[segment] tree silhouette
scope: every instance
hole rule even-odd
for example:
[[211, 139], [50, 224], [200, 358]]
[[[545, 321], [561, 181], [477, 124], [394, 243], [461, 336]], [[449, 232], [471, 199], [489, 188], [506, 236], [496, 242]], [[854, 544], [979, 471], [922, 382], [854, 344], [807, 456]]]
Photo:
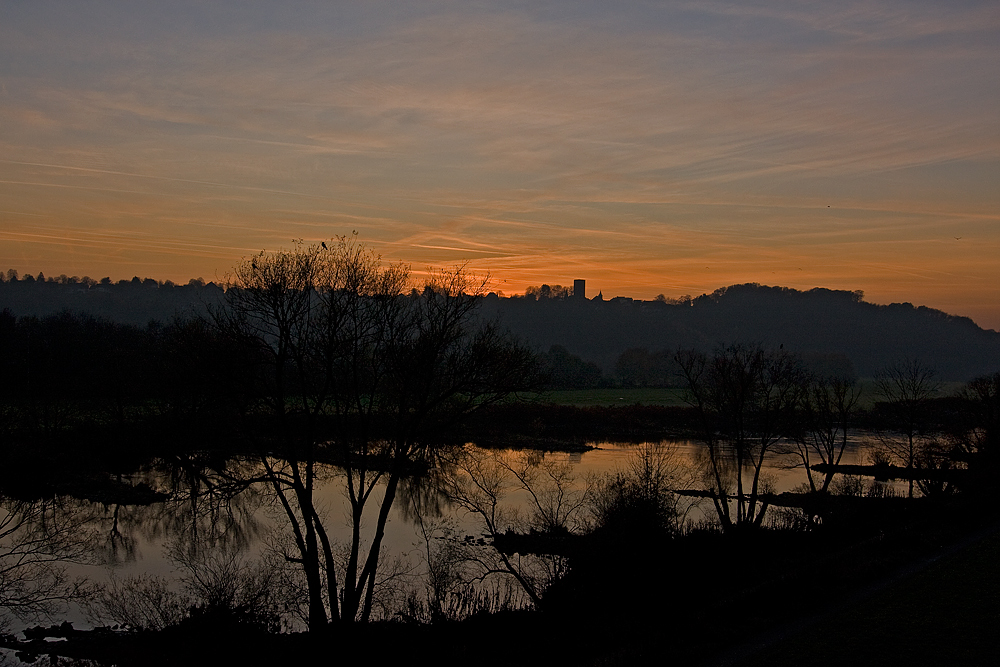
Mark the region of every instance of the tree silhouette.
[[1000, 452], [1000, 371], [972, 379], [959, 393], [961, 407], [945, 425], [946, 437], [944, 443], [949, 449], [943, 454], [953, 462], [968, 467], [977, 488], [983, 491], [991, 491], [996, 485], [996, 474]]
[[86, 591], [83, 582], [69, 577], [64, 566], [68, 562], [87, 560], [89, 551], [88, 535], [85, 529], [89, 516], [71, 503], [64, 503], [58, 500], [22, 500], [0, 496], [0, 626], [5, 626], [10, 616], [26, 619], [48, 616], [57, 610], [64, 608], [67, 602], [82, 597]]
[[[704, 495], [711, 498], [723, 528], [726, 532], [748, 527], [761, 527], [768, 504], [760, 497], [768, 488], [762, 475], [765, 459], [782, 437], [792, 433], [797, 408], [801, 402], [804, 373], [797, 359], [782, 350], [768, 350], [759, 345], [734, 344], [718, 350], [712, 356], [696, 351], [678, 351], [675, 357], [687, 386], [687, 401], [697, 411], [701, 424], [701, 438], [706, 445], [707, 463]], [[735, 500], [735, 514], [730, 502]], [[750, 480], [743, 479], [748, 472]]]
[[912, 474], [923, 447], [927, 444], [925, 436], [928, 423], [928, 405], [940, 388], [935, 378], [935, 371], [918, 360], [910, 359], [886, 366], [875, 377], [876, 391], [883, 400], [882, 406], [892, 432], [882, 434], [880, 441], [891, 454], [902, 461], [908, 473], [908, 497], [913, 498], [914, 478]]
[[[810, 491], [827, 492], [835, 474], [833, 467], [840, 464], [848, 443], [848, 430], [861, 396], [860, 388], [852, 378], [816, 376], [810, 377], [801, 397], [801, 425], [795, 432], [793, 447], [806, 471]], [[817, 484], [812, 466], [817, 463], [827, 466], [821, 482]]]
[[[228, 284], [225, 307], [214, 314], [219, 327], [238, 339], [253, 341], [267, 361], [266, 392], [283, 441], [281, 456], [261, 458], [264, 474], [292, 529], [294, 548], [286, 557], [302, 566], [309, 596], [309, 630], [322, 630], [330, 620], [369, 621], [373, 612], [385, 527], [402, 479], [427, 457], [435, 429], [535, 384], [534, 356], [493, 324], [476, 317], [480, 297], [486, 293], [487, 280], [473, 277], [461, 267], [433, 274], [417, 292], [405, 295], [409, 269], [401, 265], [387, 265], [353, 236], [334, 239], [332, 244], [259, 254], [238, 264]], [[336, 462], [345, 472], [351, 539], [342, 565], [313, 498], [321, 461]], [[365, 524], [373, 528], [363, 537]]]

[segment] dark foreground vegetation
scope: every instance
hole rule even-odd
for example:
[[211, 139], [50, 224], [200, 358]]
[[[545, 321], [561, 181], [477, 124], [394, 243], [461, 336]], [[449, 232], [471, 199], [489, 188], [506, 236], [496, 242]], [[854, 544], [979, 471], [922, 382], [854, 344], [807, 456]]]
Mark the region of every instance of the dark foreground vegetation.
[[[45, 654], [106, 664], [277, 663], [318, 658], [393, 664], [710, 664], [717, 662], [800, 665], [804, 651], [794, 630], [832, 654], [859, 630], [849, 601], [863, 599], [956, 544], [973, 548], [938, 563], [890, 605], [923, 609], [930, 623], [945, 623], [925, 602], [969, 590], [962, 568], [985, 568], [982, 549], [995, 549], [993, 502], [1000, 470], [1000, 373], [978, 377], [956, 394], [943, 395], [928, 362], [911, 359], [884, 366], [870, 381], [874, 396], [863, 397], [850, 365], [826, 363], [765, 344], [735, 343], [709, 351], [681, 347], [668, 360], [685, 406], [574, 407], [544, 404], [536, 391], [552, 385], [558, 368], [591, 372], [558, 350], [540, 358], [481, 311], [486, 284], [461, 270], [441, 273], [412, 290], [405, 266], [387, 265], [352, 238], [253, 257], [237, 265], [220, 301], [201, 316], [142, 327], [66, 313], [40, 318], [0, 314], [0, 499], [0, 604], [8, 627], [0, 643], [28, 661]], [[164, 536], [176, 581], [148, 575], [87, 582], [70, 576], [69, 563], [122, 563], [136, 557], [131, 525]], [[583, 481], [545, 451], [585, 451], [596, 439], [637, 443], [626, 468]], [[941, 655], [977, 663], [985, 646], [966, 639], [996, 622], [997, 606], [985, 603], [969, 609], [934, 639]], [[383, 549], [396, 512], [420, 530], [419, 568], [409, 567]], [[799, 469], [800, 487], [777, 494], [769, 474], [776, 462]], [[81, 605], [101, 627], [83, 632], [60, 622], [67, 604]], [[667, 439], [696, 439], [700, 458], [682, 461]], [[479, 527], [469, 536], [448, 522], [446, 509], [459, 510]], [[843, 461], [860, 433], [865, 435], [867, 456], [848, 467]], [[345, 510], [332, 511], [322, 490], [336, 484]], [[262, 544], [258, 516], [265, 510], [277, 526]], [[902, 625], [909, 648], [929, 636]], [[874, 637], [854, 644], [861, 651], [882, 650]], [[520, 513], [510, 510], [513, 495], [523, 498]]]

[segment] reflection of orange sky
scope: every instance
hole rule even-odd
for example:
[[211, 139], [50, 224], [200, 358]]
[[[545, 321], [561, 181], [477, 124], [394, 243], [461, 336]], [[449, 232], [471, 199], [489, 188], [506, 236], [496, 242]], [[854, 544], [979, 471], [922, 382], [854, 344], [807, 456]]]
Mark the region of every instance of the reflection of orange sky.
[[410, 263], [417, 278], [426, 267], [461, 264], [492, 275], [503, 293], [522, 293], [527, 286], [587, 280], [588, 295], [643, 297], [696, 295], [737, 283], [861, 290], [875, 303], [906, 301], [972, 317], [983, 326], [1000, 329], [1000, 133], [997, 129], [998, 88], [986, 86], [1000, 70], [997, 4], [972, 2], [961, 7], [882, 0], [841, 10], [838, 2], [805, 10], [769, 0], [751, 6], [723, 2], [672, 9], [669, 2], [640, 16], [624, 9], [556, 21], [499, 1], [481, 13], [449, 4], [397, 20], [366, 15], [363, 26], [333, 34], [342, 16], [308, 16], [280, 31], [248, 9], [239, 32], [213, 16], [191, 18], [189, 29], [167, 30], [137, 14], [128, 20], [67, 8], [57, 17], [23, 3], [0, 26], [0, 270], [90, 276], [218, 279], [243, 255], [352, 232], [391, 259]]

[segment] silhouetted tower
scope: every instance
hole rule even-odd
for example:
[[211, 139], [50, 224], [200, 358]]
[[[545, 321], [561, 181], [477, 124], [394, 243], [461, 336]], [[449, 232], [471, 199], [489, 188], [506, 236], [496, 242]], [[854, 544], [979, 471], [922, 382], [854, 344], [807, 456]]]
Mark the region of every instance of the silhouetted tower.
[[574, 298], [582, 299], [586, 299], [586, 293], [585, 280], [577, 279], [574, 280], [573, 293]]

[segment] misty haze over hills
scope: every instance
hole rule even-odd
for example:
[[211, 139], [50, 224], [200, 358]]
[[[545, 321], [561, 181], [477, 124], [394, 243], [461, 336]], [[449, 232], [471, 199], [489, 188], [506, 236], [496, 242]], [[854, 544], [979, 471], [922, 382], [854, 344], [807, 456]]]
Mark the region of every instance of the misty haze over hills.
[[[557, 345], [613, 374], [618, 360], [624, 351], [640, 347], [653, 352], [693, 347], [708, 351], [733, 342], [757, 342], [806, 355], [846, 356], [860, 377], [870, 377], [882, 366], [903, 359], [919, 359], [936, 369], [941, 380], [965, 381], [1000, 368], [1000, 333], [978, 327], [971, 319], [908, 303], [879, 305], [864, 301], [861, 293], [818, 288], [807, 291], [745, 283], [720, 289], [713, 293], [678, 302], [638, 301], [621, 298], [605, 301], [574, 297], [538, 298], [534, 295], [505, 298], [491, 294], [483, 299], [483, 316], [498, 317], [506, 327], [541, 353]], [[11, 280], [7, 276], [0, 286], [0, 310], [7, 308], [16, 316], [48, 316], [65, 310], [129, 324], [145, 325], [151, 320], [167, 323], [174, 318], [206, 314], [208, 306], [218, 303], [223, 293], [221, 287], [195, 279], [183, 286], [146, 279], [119, 282]]]

